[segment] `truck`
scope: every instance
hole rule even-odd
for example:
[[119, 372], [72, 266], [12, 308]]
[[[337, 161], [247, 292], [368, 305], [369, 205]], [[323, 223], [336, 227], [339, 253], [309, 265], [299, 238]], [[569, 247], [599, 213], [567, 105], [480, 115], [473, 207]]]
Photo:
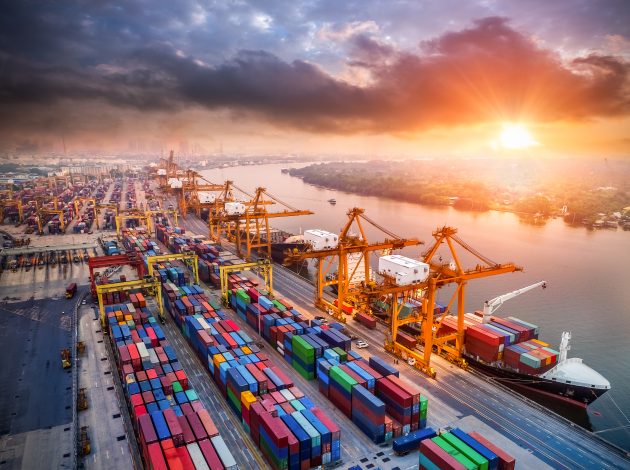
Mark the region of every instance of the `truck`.
[[77, 290], [77, 285], [76, 283], [72, 283], [67, 286], [65, 295], [67, 299], [72, 299], [75, 294]]

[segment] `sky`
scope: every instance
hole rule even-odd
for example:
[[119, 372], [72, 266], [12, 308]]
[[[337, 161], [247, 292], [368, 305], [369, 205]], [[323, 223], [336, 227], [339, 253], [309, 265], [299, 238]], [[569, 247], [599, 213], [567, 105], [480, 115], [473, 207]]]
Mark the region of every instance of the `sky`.
[[101, 148], [112, 152], [139, 148], [168, 148], [187, 143], [189, 149], [247, 153], [390, 155], [419, 157], [527, 154], [578, 156], [630, 156], [630, 2], [626, 0], [421, 0], [199, 1], [185, 0], [99, 1], [49, 1], [7, 0], [0, 16], [0, 147], [16, 150], [36, 143], [42, 151], [65, 143], [70, 150]]

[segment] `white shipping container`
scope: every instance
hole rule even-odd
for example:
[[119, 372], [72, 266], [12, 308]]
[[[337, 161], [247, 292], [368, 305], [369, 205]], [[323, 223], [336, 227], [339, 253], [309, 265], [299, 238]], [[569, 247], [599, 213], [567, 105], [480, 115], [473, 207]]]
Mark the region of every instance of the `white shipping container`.
[[214, 203], [216, 200], [216, 194], [211, 192], [205, 191], [201, 192], [198, 192], [199, 202], [202, 203]]
[[304, 237], [305, 241], [311, 245], [314, 250], [319, 250], [332, 249], [338, 247], [338, 235], [322, 230], [316, 229], [311, 230], [306, 230], [304, 233]]
[[168, 183], [169, 186], [174, 189], [179, 189], [183, 187], [182, 181], [177, 178], [169, 178]]
[[137, 342], [139, 343], [135, 343], [141, 360], [142, 361], [149, 359], [150, 355], [147, 349], [145, 344], [142, 342]]
[[240, 215], [244, 214], [246, 209], [244, 204], [239, 202], [226, 202], [225, 205], [225, 210], [228, 215]]
[[420, 261], [399, 255], [387, 255], [379, 258], [379, 273], [395, 278], [396, 285], [406, 285], [423, 282], [429, 277], [429, 265]]
[[210, 468], [207, 464], [202, 452], [197, 443], [191, 443], [186, 445], [189, 455], [194, 465], [196, 470], [210, 470]]
[[230, 451], [224, 441], [222, 437], [219, 435], [210, 439], [214, 448], [222, 463], [226, 470], [238, 469], [236, 462], [233, 457]]
[[162, 176], [166, 176], [167, 174], [167, 173], [166, 169], [158, 169], [157, 171], [157, 175]]

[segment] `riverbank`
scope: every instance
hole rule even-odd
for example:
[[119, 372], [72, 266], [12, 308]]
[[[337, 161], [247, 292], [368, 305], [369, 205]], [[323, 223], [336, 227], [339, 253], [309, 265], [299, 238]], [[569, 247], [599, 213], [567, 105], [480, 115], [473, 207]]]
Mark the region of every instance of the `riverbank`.
[[[617, 186], [598, 186], [600, 178], [610, 180], [608, 175], [593, 176], [587, 181], [578, 181], [575, 174], [540, 176], [543, 169], [524, 174], [523, 181], [518, 182], [513, 168], [509, 171], [505, 168], [480, 169], [478, 164], [471, 165], [469, 161], [452, 163], [445, 168], [444, 162], [376, 162], [314, 164], [289, 170], [289, 174], [317, 187], [365, 196], [372, 196], [433, 207], [452, 206], [458, 210], [480, 212], [491, 210], [513, 213], [526, 223], [544, 225], [550, 218], [563, 217], [566, 223], [591, 229], [605, 228], [630, 230], [630, 185], [623, 177], [616, 182]], [[619, 174], [630, 178], [630, 165], [623, 165]]]

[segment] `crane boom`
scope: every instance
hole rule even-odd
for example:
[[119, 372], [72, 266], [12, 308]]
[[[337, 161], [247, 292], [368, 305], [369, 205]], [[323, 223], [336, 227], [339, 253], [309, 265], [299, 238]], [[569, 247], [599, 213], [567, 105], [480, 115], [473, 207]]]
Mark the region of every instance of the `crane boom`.
[[496, 297], [490, 300], [484, 302], [483, 317], [483, 323], [488, 323], [492, 315], [504, 302], [529, 291], [541, 286], [544, 290], [546, 287], [546, 281], [540, 281], [536, 283], [531, 285]]

